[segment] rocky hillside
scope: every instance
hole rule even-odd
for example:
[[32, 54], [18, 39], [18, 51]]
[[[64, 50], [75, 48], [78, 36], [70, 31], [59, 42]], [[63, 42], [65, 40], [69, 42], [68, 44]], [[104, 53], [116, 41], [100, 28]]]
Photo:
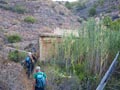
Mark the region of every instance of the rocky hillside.
[[10, 44], [6, 39], [7, 36], [14, 35], [19, 35], [21, 38], [21, 42], [15, 44], [9, 45], [15, 48], [24, 49], [31, 44], [38, 45], [38, 37], [40, 33], [45, 32], [51, 32], [56, 28], [73, 29], [77, 28], [81, 25], [80, 24], [78, 21], [78, 17], [72, 14], [72, 12], [62, 5], [56, 3], [49, 0], [0, 0], [0, 43], [0, 48], [3, 49], [3, 45], [5, 46], [5, 50], [1, 51], [0, 50], [0, 55], [2, 51], [3, 52], [7, 53], [6, 46], [6, 45]]
[[[41, 0], [0, 0], [0, 58], [0, 90], [31, 90], [31, 86], [32, 86], [30, 82], [26, 77], [25, 72], [24, 72], [22, 67], [20, 64], [16, 64], [12, 62], [8, 61], [7, 61], [3, 58], [6, 58], [9, 51], [7, 49], [8, 46], [11, 47], [22, 49], [24, 49], [30, 45], [31, 45], [31, 43], [35, 45], [38, 45], [38, 37], [40, 33], [45, 32], [51, 32], [56, 28], [62, 28], [67, 29], [72, 28], [74, 29], [79, 27], [80, 25], [81, 24], [77, 21], [78, 19], [79, 18], [74, 15], [66, 8], [62, 5], [57, 4], [52, 2], [53, 1]], [[17, 43], [11, 44], [8, 42], [7, 37], [11, 35], [18, 35], [21, 37], [21, 41]]]
[[6, 61], [1, 60], [1, 57], [0, 59], [0, 90], [32, 90], [32, 84], [31, 83], [27, 78], [26, 74], [24, 72], [22, 67], [18, 64], [12, 62]]
[[[79, 26], [79, 23], [77, 21], [77, 17], [72, 14], [69, 10], [62, 5], [56, 4], [51, 1], [41, 0], [37, 1], [33, 0], [29, 1], [25, 0], [10, 0], [6, 1], [2, 0], [4, 1], [0, 3], [0, 28], [7, 31], [6, 32], [7, 34], [11, 34], [16, 33], [20, 34], [23, 38], [23, 40], [32, 40], [36, 39], [37, 35], [42, 32], [49, 32], [53, 31], [53, 29], [57, 27], [62, 28], [75, 28]], [[33, 22], [30, 22], [24, 19], [27, 17], [29, 17], [28, 19], [32, 19], [28, 16], [32, 16], [32, 17]]]
[[[109, 14], [113, 19], [118, 17], [118, 14], [120, 14], [119, 10], [120, 12], [120, 0], [86, 0], [86, 2], [82, 3], [81, 2], [83, 1], [79, 0], [79, 4], [76, 5], [72, 7], [72, 9], [73, 13], [74, 13], [79, 16], [83, 18], [88, 18], [90, 16], [94, 16], [95, 15], [99, 16], [101, 13], [104, 14]], [[91, 15], [92, 14], [94, 15]]]

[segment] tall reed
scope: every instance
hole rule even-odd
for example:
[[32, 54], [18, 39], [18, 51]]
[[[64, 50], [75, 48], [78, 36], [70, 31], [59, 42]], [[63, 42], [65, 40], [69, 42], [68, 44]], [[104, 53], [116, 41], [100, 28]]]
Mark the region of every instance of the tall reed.
[[[86, 22], [83, 23], [78, 31], [79, 33], [79, 37], [77, 37], [73, 35], [72, 34], [66, 37], [63, 37], [63, 42], [57, 47], [59, 47], [57, 52], [58, 52], [54, 60], [55, 60], [55, 63], [60, 67], [62, 71], [66, 72], [67, 75], [72, 75], [76, 74], [79, 78], [82, 81], [86, 80], [85, 81], [89, 82], [89, 80], [96, 82], [101, 78], [107, 69], [116, 53], [120, 50], [120, 31], [117, 31], [111, 30], [105, 26], [103, 24], [102, 20], [97, 23], [96, 23], [95, 19], [91, 18]], [[93, 85], [93, 87], [90, 85], [89, 85], [85, 87], [91, 86], [92, 89], [95, 85]], [[87, 77], [87, 81], [86, 79]], [[93, 84], [92, 82], [91, 84]]]

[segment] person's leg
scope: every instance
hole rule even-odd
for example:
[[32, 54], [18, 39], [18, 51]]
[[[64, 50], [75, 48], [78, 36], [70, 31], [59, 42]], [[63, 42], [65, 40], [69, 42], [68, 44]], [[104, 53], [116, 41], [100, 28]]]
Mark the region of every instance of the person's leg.
[[35, 87], [35, 90], [44, 90], [46, 89], [42, 88]]
[[39, 90], [46, 90], [43, 88], [39, 88]]
[[36, 86], [35, 89], [35, 90], [39, 90]]
[[30, 78], [31, 70], [31, 66], [28, 66], [28, 71], [27, 75], [28, 73], [28, 78]]
[[31, 73], [33, 73], [34, 69], [34, 63], [32, 63], [31, 66]]

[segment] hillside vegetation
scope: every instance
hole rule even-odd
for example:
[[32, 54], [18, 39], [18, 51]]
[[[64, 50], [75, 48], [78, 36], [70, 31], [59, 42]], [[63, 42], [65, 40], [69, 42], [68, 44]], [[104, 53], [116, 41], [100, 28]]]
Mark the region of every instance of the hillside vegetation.
[[[3, 52], [7, 54], [8, 54], [8, 50], [5, 49], [7, 49], [6, 46], [14, 48], [22, 49], [23, 50], [27, 48], [30, 45], [38, 46], [38, 38], [40, 33], [46, 33], [44, 32], [51, 33], [57, 28], [62, 28], [67, 29], [74, 28], [79, 28], [80, 24], [78, 21], [78, 17], [73, 14], [72, 12], [62, 5], [60, 5], [51, 1], [47, 0], [8, 0], [1, 0], [0, 3], [0, 42], [1, 40], [0, 46], [1, 50], [0, 53], [3, 54]], [[3, 47], [4, 45], [5, 47], [5, 48]]]
[[[78, 22], [77, 21], [77, 17], [72, 14], [69, 10], [62, 5], [56, 4], [50, 1], [36, 0], [38, 1], [15, 0], [7, 0], [3, 2], [0, 2], [0, 27], [4, 30], [6, 30], [6, 33], [10, 34], [15, 33], [17, 33], [24, 37], [22, 38], [26, 40], [31, 39], [36, 39], [37, 35], [42, 32], [52, 32], [56, 27], [63, 28], [74, 28], [79, 27], [80, 23]], [[30, 36], [32, 37], [29, 37]]]
[[16, 64], [16, 63], [5, 60], [3, 61], [1, 57], [0, 60], [0, 72], [1, 70], [0, 75], [0, 90], [32, 90], [32, 86], [31, 81], [27, 79], [26, 75], [21, 65], [20, 64]]
[[[56, 54], [47, 60], [43, 61], [39, 60], [35, 65], [40, 65], [42, 71], [44, 71], [47, 75], [48, 80], [46, 90], [96, 90], [96, 88], [100, 82], [102, 78], [108, 69], [116, 54], [120, 49], [120, 18], [119, 20], [120, 0], [79, 0], [79, 2], [75, 2], [71, 3], [67, 2], [66, 3], [58, 2], [53, 2], [50, 0], [1, 0], [0, 3], [0, 90], [32, 90], [33, 78], [28, 79], [22, 61], [27, 56], [26, 52], [32, 51], [33, 47], [40, 53], [39, 50], [40, 45], [38, 44], [39, 34], [44, 33], [54, 33], [55, 28], [59, 28], [67, 30], [67, 29], [72, 30], [78, 31], [78, 37], [72, 34], [65, 36], [63, 35], [61, 43], [57, 43], [53, 41], [53, 47], [55, 47], [54, 53]], [[117, 66], [113, 73], [108, 81], [107, 85], [105, 86], [105, 90], [120, 90], [120, 58], [119, 56]], [[53, 52], [51, 49], [50, 51], [52, 54]]]
[[111, 16], [114, 20], [117, 16], [118, 18], [118, 15], [120, 12], [119, 13], [120, 9], [120, 1], [118, 0], [78, 0], [78, 2], [68, 3], [70, 2], [68, 2], [64, 5], [74, 13], [82, 18], [87, 19], [88, 17], [95, 16], [100, 16], [102, 14], [104, 15], [109, 14], [109, 16]]
[[[62, 5], [60, 5], [48, 0], [0, 0], [0, 72], [0, 90], [32, 90], [32, 80], [28, 80], [24, 70], [23, 69], [19, 62], [25, 58], [26, 54], [22, 53], [19, 54], [17, 51], [10, 52], [12, 48], [17, 49], [15, 48], [24, 50], [29, 51], [31, 50], [32, 46], [36, 46], [34, 47], [38, 48], [38, 38], [40, 33], [47, 32], [51, 33], [56, 28], [67, 28], [65, 29], [72, 28], [78, 28], [80, 24], [77, 20], [79, 18], [72, 14], [67, 8]], [[15, 62], [10, 62], [9, 60], [11, 60]], [[8, 61], [9, 62], [6, 62], [6, 58]], [[3, 62], [5, 63], [1, 63], [1, 61]]]
[[[77, 37], [73, 35], [63, 38], [63, 43], [59, 45], [54, 46], [57, 47], [58, 47], [57, 54], [54, 58], [51, 58], [51, 61], [45, 62], [46, 63], [45, 65], [51, 69], [49, 70], [45, 69], [48, 74], [50, 82], [52, 82], [55, 86], [57, 82], [57, 85], [59, 87], [52, 86], [52, 89], [50, 90], [55, 90], [57, 87], [57, 90], [67, 90], [95, 90], [100, 82], [100, 81], [110, 65], [116, 54], [120, 49], [120, 45], [119, 47], [120, 41], [120, 27], [117, 31], [112, 28], [111, 30], [109, 27], [104, 26], [103, 20], [96, 23], [95, 19], [91, 18], [86, 22], [83, 23], [81, 28], [79, 30], [79, 37]], [[120, 89], [119, 84], [120, 76], [119, 78], [119, 73], [115, 73], [118, 72], [120, 67], [118, 63], [117, 65], [117, 68], [114, 73], [112, 77], [105, 88], [107, 88], [104, 90], [110, 90], [111, 86], [114, 86], [111, 88], [118, 90]], [[48, 87], [49, 87], [52, 85], [50, 84]], [[45, 67], [44, 64], [43, 67]], [[50, 79], [53, 78], [52, 80]], [[115, 85], [114, 83], [115, 81]]]

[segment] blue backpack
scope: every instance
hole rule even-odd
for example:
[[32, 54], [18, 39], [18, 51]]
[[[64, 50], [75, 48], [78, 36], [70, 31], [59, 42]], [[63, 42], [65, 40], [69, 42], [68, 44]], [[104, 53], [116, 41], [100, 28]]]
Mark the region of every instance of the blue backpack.
[[43, 76], [43, 72], [42, 74], [38, 74], [36, 78], [36, 87], [40, 88], [44, 88], [46, 83], [45, 77]]
[[28, 55], [25, 60], [26, 64], [26, 66], [30, 66], [31, 62], [31, 59]]

